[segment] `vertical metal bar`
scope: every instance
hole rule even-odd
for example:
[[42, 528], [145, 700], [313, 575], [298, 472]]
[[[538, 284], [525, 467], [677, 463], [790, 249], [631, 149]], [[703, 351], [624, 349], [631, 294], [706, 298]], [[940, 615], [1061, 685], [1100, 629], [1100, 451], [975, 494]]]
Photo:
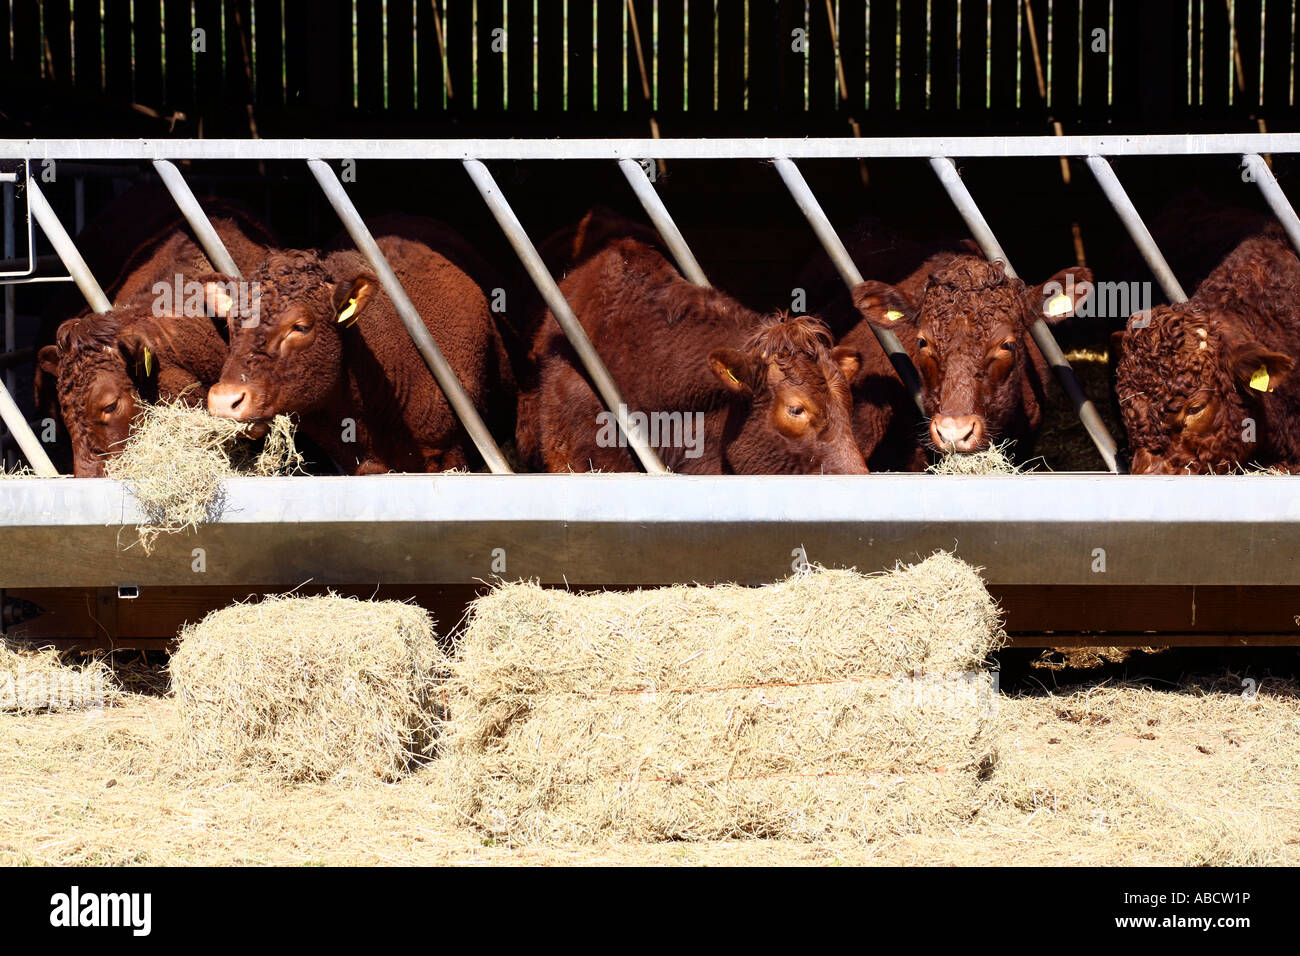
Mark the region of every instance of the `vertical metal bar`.
[[331, 167], [319, 159], [307, 160], [310, 169], [359, 250], [374, 270], [435, 379], [492, 473], [505, 474], [513, 473], [483, 421], [433, 337]]
[[0, 420], [3, 420], [9, 431], [37, 475], [41, 477], [57, 477], [58, 473], [41, 444], [32, 431], [21, 411], [15, 403], [6, 387], [0, 382]]
[[1273, 174], [1265, 160], [1258, 154], [1244, 154], [1243, 161], [1270, 207], [1286, 232], [1294, 248], [1300, 253], [1300, 219]]
[[[14, 213], [14, 185], [6, 182], [3, 187], [3, 251], [5, 259], [14, 259], [16, 252], [15, 222]], [[16, 344], [15, 290], [12, 284], [4, 284], [4, 335], [3, 344], [5, 355], [11, 355], [15, 350]], [[16, 373], [12, 366], [6, 370], [4, 385], [12, 394], [16, 388]], [[8, 439], [0, 448], [0, 467], [8, 463]], [[10, 438], [6, 428], [5, 439]]]
[[630, 446], [648, 473], [657, 474], [668, 473], [658, 455], [641, 431], [628, 420], [628, 409], [616, 384], [590, 340], [489, 171], [481, 161], [465, 158], [463, 164], [576, 353], [592, 380], [600, 397], [614, 415]]
[[[806, 218], [846, 285], [851, 290], [864, 280], [843, 243], [795, 163], [787, 157], [777, 157], [773, 161], [790, 194]], [[892, 363], [921, 413], [925, 412], [920, 377], [895, 332], [872, 325], [871, 329]]]
[[[1030, 327], [1032, 337], [1052, 369], [1108, 469], [1117, 474], [1120, 469], [1117, 444], [1106, 427], [1095, 406], [1083, 391], [1073, 370], [1045, 321], [1039, 316]], [[1002, 261], [1007, 275], [1014, 278], [1016, 274], [1009, 260], [950, 159], [946, 157], [931, 157], [931, 164], [952, 201], [987, 258]]]
[[29, 177], [27, 183], [29, 206], [34, 217], [93, 311], [100, 315], [111, 311], [111, 304], [65, 230], [37, 184], [36, 177]]
[[1100, 155], [1093, 154], [1088, 156], [1086, 161], [1095, 178], [1170, 301], [1175, 303], [1187, 301], [1187, 296], [1128, 195], [1108, 161]]
[[625, 158], [618, 161], [619, 165], [646, 212], [671, 252], [682, 274], [692, 283], [698, 286], [709, 287], [710, 283], [642, 166], [636, 160]]
[[168, 160], [157, 159], [153, 164], [164, 184], [192, 229], [201, 247], [217, 271], [235, 278], [241, 278], [242, 274], [177, 167]]

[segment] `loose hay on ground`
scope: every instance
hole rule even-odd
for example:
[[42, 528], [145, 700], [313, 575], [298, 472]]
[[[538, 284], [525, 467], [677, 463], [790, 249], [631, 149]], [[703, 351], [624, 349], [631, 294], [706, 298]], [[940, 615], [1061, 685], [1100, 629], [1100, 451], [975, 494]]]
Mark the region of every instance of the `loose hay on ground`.
[[121, 690], [111, 670], [101, 658], [89, 658], [79, 663], [69, 663], [54, 649], [25, 649], [0, 641], [0, 712], [29, 713], [61, 711], [112, 705], [121, 697]]
[[366, 776], [394, 781], [431, 754], [439, 703], [435, 691], [447, 665], [428, 614], [420, 607], [392, 601], [362, 601], [329, 595], [317, 597], [276, 596], [219, 610], [181, 631], [179, 648], [171, 660], [172, 687], [179, 705], [184, 753], [194, 765], [247, 767], [267, 771], [291, 782]]
[[816, 569], [767, 587], [674, 587], [634, 592], [580, 595], [524, 584], [506, 585], [476, 602], [446, 689], [448, 721], [443, 730], [441, 759], [427, 771], [440, 777], [453, 818], [512, 845], [619, 840], [704, 840], [747, 836], [869, 839], [968, 819], [978, 802], [979, 781], [996, 762], [996, 723], [988, 674], [977, 673], [1001, 638], [997, 609], [974, 570], [949, 554], [940, 554], [915, 566], [877, 575]]
[[277, 416], [269, 423], [265, 438], [256, 441], [247, 437], [245, 423], [211, 417], [204, 409], [191, 407], [179, 401], [143, 406], [134, 420], [132, 434], [118, 455], [105, 462], [108, 476], [128, 482], [147, 519], [136, 529], [147, 552], [158, 534], [179, 532], [219, 517], [223, 502], [222, 487], [225, 480], [237, 476], [266, 476], [291, 473], [301, 467], [302, 459], [294, 444], [294, 427], [286, 416]]

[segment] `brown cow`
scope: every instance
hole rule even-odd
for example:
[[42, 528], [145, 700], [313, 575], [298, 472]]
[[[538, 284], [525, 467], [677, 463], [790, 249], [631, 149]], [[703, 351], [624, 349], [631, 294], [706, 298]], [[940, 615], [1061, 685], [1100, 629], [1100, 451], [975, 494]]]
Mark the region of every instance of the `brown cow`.
[[1300, 323], [1296, 316], [1296, 298], [1300, 285], [1300, 261], [1278, 230], [1243, 241], [1202, 283], [1190, 301], [1132, 315], [1125, 330], [1112, 335], [1112, 349], [1117, 355], [1117, 393], [1132, 452], [1132, 472], [1153, 474], [1227, 472], [1251, 464], [1300, 470], [1300, 385], [1292, 374], [1300, 348]]
[[[86, 312], [59, 325], [55, 343], [39, 350], [36, 386], [36, 407], [50, 410], [56, 401], [72, 444], [74, 474], [78, 477], [102, 477], [104, 463], [128, 437], [138, 402], [179, 399], [200, 406], [206, 401], [206, 388], [218, 378], [227, 347], [212, 320], [196, 308], [186, 315], [185, 283], [213, 269], [197, 243], [174, 222], [171, 231], [156, 241], [150, 258], [140, 248], [121, 282], [110, 313], [101, 315]], [[217, 202], [224, 214], [212, 216], [212, 224], [236, 261], [250, 265], [260, 260], [271, 240], [270, 234], [252, 219]], [[190, 305], [198, 306], [202, 299], [196, 295]]]
[[[231, 345], [220, 380], [208, 393], [208, 409], [212, 415], [260, 424], [279, 413], [297, 415], [304, 433], [324, 449], [344, 472], [357, 475], [395, 471], [436, 471], [469, 465], [474, 450], [389, 299], [360, 253], [350, 250], [321, 253], [289, 250], [275, 253], [250, 277], [260, 296], [255, 322], [227, 308]], [[483, 274], [481, 264], [463, 241], [438, 223], [396, 216], [375, 229], [378, 244], [480, 413], [496, 405], [513, 406], [514, 381], [490, 307], [491, 291], [473, 277]], [[225, 278], [217, 276], [208, 282], [216, 297]]]
[[[853, 300], [863, 318], [841, 341], [864, 355], [864, 364], [853, 380], [857, 409], [854, 432], [869, 461], [888, 456], [889, 466], [915, 470], [924, 465], [925, 449], [971, 454], [1005, 440], [1014, 440], [1014, 456], [1023, 461], [1030, 453], [1041, 419], [1048, 368], [1028, 329], [1040, 315], [1052, 324], [1072, 315], [1091, 290], [1092, 273], [1084, 266], [1064, 270], [1042, 285], [1028, 289], [1021, 280], [1008, 278], [1001, 262], [991, 262], [960, 248], [934, 254], [896, 287], [872, 279], [853, 289]], [[895, 330], [921, 376], [926, 423], [918, 422], [896, 372], [874, 339], [870, 324]]]
[[[865, 473], [867, 469], [851, 432], [851, 403], [848, 382], [861, 361], [851, 348], [833, 348], [829, 331], [819, 319], [761, 316], [719, 291], [689, 284], [657, 250], [635, 238], [620, 238], [585, 259], [560, 285], [648, 438], [670, 470], [695, 474], [744, 473]], [[613, 420], [590, 385], [553, 316], [546, 315], [533, 350], [539, 364], [538, 408], [541, 465], [550, 471], [631, 471], [637, 466]]]

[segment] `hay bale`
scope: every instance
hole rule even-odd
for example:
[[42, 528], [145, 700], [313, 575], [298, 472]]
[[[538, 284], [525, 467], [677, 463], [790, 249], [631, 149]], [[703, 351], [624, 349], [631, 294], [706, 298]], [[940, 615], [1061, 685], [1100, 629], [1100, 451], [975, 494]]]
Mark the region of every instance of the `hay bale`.
[[158, 534], [176, 533], [219, 518], [224, 500], [221, 487], [227, 478], [238, 476], [266, 476], [291, 473], [300, 467], [303, 459], [294, 446], [294, 427], [286, 416], [278, 416], [269, 423], [265, 437], [256, 441], [248, 437], [245, 423], [211, 417], [204, 409], [191, 407], [180, 401], [143, 406], [133, 423], [132, 433], [119, 454], [105, 463], [107, 476], [127, 482], [147, 518], [136, 530], [147, 553]]
[[121, 690], [110, 668], [101, 658], [93, 657], [72, 664], [52, 648], [26, 649], [0, 642], [0, 712], [25, 713], [56, 712], [111, 706], [121, 698]]
[[297, 597], [283, 595], [221, 609], [184, 628], [170, 666], [173, 693], [177, 700], [186, 760], [197, 766], [249, 767], [295, 782], [360, 776], [394, 780], [431, 755], [438, 711], [434, 693], [446, 665], [430, 617], [420, 607], [392, 601], [362, 601], [335, 596]]
[[950, 555], [940, 553], [918, 565], [876, 575], [817, 569], [762, 588], [674, 587], [625, 593], [577, 595], [527, 584], [506, 585], [476, 602], [446, 687], [448, 717], [436, 766], [451, 816], [496, 839], [514, 843], [705, 840], [744, 836], [863, 839], [958, 821], [972, 814], [980, 779], [996, 762], [994, 692], [982, 666], [1001, 638], [997, 609], [974, 570]]
[[1009, 456], [1009, 451], [1014, 442], [1009, 441], [993, 445], [983, 451], [963, 454], [946, 454], [926, 468], [929, 473], [943, 475], [1015, 475], [1025, 470], [1015, 464]]

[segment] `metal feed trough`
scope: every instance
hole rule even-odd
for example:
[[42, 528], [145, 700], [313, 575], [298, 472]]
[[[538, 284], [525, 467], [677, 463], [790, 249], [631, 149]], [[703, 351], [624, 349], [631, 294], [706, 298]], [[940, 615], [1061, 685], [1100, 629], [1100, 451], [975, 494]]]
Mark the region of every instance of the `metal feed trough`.
[[[1083, 157], [1170, 299], [1186, 297], [1105, 157], [1239, 154], [1298, 249], [1300, 222], [1260, 154], [1300, 152], [1300, 134], [998, 137], [881, 139], [517, 140], [0, 140], [0, 160], [152, 161], [214, 264], [238, 272], [172, 160], [303, 160], [389, 294], [421, 353], [493, 475], [396, 475], [362, 478], [315, 477], [231, 480], [222, 516], [191, 534], [162, 537], [151, 556], [124, 545], [141, 516], [128, 489], [112, 480], [55, 481], [39, 478], [0, 481], [0, 589], [74, 588], [393, 583], [455, 585], [501, 576], [581, 585], [773, 580], [803, 561], [873, 570], [945, 548], [982, 567], [991, 586], [1300, 586], [1300, 486], [1280, 477], [1115, 477], [1105, 474], [951, 477], [925, 475], [698, 477], [667, 475], [653, 447], [629, 419], [620, 392], [488, 169], [490, 160], [605, 160], [617, 162], [687, 279], [703, 286], [709, 282], [637, 160], [770, 160], [846, 283], [863, 279], [795, 163], [802, 159], [912, 158], [928, 161], [986, 255], [1011, 264], [953, 165], [953, 157]], [[324, 156], [361, 160], [459, 159], [559, 323], [648, 475], [514, 476]], [[1031, 331], [1111, 472], [1123, 470], [1115, 446], [1044, 321]], [[26, 189], [32, 214], [95, 312], [109, 309], [103, 293], [34, 180]], [[0, 414], [39, 475], [55, 471], [1, 383]], [[877, 330], [879, 340], [919, 402], [916, 373], [892, 332]]]

